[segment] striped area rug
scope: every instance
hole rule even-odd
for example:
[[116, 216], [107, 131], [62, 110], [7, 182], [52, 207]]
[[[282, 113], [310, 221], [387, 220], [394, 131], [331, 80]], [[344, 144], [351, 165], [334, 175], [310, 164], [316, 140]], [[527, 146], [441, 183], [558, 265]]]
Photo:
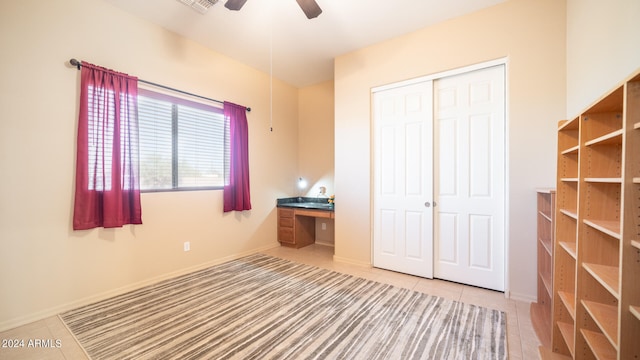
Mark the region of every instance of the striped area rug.
[[504, 312], [448, 300], [278, 258], [256, 254], [169, 280], [61, 314], [61, 318], [92, 359], [465, 359], [507, 359], [506, 316]]

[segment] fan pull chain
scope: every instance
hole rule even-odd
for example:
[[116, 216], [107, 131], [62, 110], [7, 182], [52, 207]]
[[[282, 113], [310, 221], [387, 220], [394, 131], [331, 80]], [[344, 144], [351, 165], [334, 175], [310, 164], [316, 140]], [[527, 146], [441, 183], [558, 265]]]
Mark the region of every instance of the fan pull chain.
[[271, 0], [269, 4], [270, 17], [269, 26], [270, 26], [269, 35], [269, 46], [270, 76], [270, 132], [273, 132], [273, 3]]

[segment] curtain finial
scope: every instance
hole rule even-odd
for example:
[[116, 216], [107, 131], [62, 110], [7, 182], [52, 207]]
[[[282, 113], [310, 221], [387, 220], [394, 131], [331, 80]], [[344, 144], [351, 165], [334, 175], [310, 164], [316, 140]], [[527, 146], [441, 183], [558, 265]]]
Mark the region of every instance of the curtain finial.
[[71, 58], [73, 59], [69, 59], [71, 60], [69, 61], [72, 66], [76, 66], [79, 71], [81, 68], [81, 62], [74, 58]]

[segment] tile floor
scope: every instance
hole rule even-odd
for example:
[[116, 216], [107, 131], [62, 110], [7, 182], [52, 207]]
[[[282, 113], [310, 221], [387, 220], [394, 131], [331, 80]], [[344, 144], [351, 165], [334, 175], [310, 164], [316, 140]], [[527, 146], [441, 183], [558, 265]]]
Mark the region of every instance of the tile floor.
[[[539, 343], [531, 324], [528, 303], [506, 299], [502, 293], [444, 281], [425, 279], [384, 270], [336, 262], [332, 260], [333, 248], [320, 245], [313, 245], [300, 249], [279, 247], [263, 252], [266, 254], [357, 276], [446, 298], [502, 310], [507, 313], [507, 322], [509, 358], [513, 360], [526, 359], [539, 359], [538, 350]], [[87, 359], [86, 355], [60, 320], [55, 316], [0, 333], [0, 359], [61, 359], [74, 360]], [[12, 340], [24, 340], [24, 346], [15, 348], [7, 348]], [[39, 344], [32, 343], [35, 339], [48, 340]]]

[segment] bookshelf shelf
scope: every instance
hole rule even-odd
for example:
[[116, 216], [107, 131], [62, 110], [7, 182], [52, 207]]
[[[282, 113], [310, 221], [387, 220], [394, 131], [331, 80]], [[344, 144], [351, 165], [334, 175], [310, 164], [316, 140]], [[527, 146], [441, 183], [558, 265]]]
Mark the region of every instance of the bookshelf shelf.
[[583, 263], [584, 269], [590, 274], [606, 289], [616, 298], [619, 298], [618, 281], [619, 283], [619, 268], [615, 267], [608, 266], [595, 264]]
[[563, 304], [567, 309], [573, 320], [575, 320], [575, 314], [576, 310], [575, 303], [575, 294], [567, 293], [568, 292], [559, 291], [558, 294]]
[[583, 300], [583, 305], [592, 318], [596, 323], [606, 338], [615, 349], [618, 343], [617, 314], [617, 306], [606, 305], [595, 302]]
[[640, 321], [640, 306], [630, 306], [630, 311], [636, 318], [636, 319]]
[[603, 334], [583, 329], [582, 328], [581, 332], [587, 343], [592, 350], [597, 359], [604, 360], [613, 360], [617, 359], [617, 353], [615, 348], [611, 345], [607, 339]]
[[576, 247], [576, 243], [574, 242], [559, 242], [560, 246], [570, 255], [575, 259], [577, 258]]

